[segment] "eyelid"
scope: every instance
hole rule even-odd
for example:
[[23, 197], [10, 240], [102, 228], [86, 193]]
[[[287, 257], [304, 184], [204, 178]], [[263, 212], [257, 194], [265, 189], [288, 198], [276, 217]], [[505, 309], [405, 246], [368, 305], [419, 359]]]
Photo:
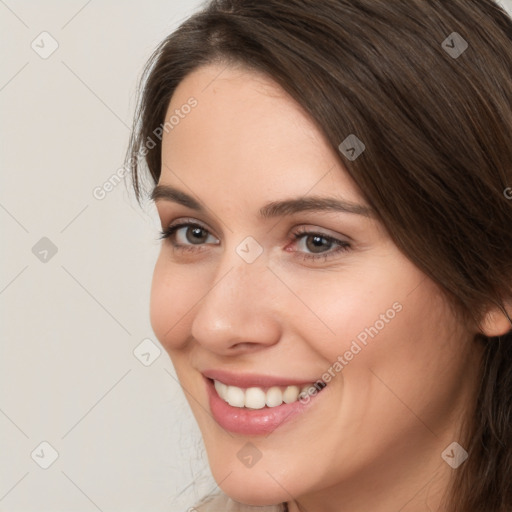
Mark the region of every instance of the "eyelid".
[[190, 226], [198, 226], [204, 229], [217, 238], [219, 238], [215, 233], [208, 225], [201, 221], [195, 218], [183, 217], [179, 217], [168, 224], [164, 229], [169, 230], [173, 228], [179, 227]]
[[206, 227], [205, 223], [204, 223], [196, 218], [192, 217], [188, 217], [184, 216], [186, 217], [179, 217], [171, 221], [167, 226], [172, 227], [178, 224], [197, 224]]
[[313, 225], [301, 225], [291, 231], [296, 235], [302, 235], [306, 234], [313, 235], [317, 234], [333, 240], [336, 240], [340, 242], [345, 242], [350, 245], [353, 241], [352, 238], [347, 235], [325, 228]]

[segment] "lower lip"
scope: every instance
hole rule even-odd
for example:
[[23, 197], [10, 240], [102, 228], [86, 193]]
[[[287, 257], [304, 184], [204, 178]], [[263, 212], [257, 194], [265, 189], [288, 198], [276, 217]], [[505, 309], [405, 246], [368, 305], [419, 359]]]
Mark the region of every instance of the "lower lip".
[[309, 402], [305, 404], [299, 401], [270, 408], [266, 407], [259, 409], [253, 409], [234, 407], [225, 402], [217, 393], [212, 380], [205, 378], [210, 408], [215, 421], [224, 429], [230, 432], [247, 435], [268, 435], [282, 425], [290, 421], [306, 411], [316, 399], [319, 395], [311, 396]]

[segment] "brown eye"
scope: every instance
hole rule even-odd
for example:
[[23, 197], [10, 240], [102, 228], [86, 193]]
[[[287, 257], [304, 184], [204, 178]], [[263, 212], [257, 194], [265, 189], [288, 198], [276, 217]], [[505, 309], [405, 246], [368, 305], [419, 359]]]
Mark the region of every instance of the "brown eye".
[[318, 235], [309, 235], [305, 237], [305, 246], [309, 252], [314, 253], [321, 253], [329, 250], [333, 247], [334, 243], [332, 240], [324, 236]]
[[185, 235], [187, 241], [192, 244], [201, 244], [206, 243], [209, 235], [208, 231], [198, 226], [193, 226], [195, 227], [190, 227], [184, 228], [186, 232]]
[[211, 234], [208, 230], [199, 225], [191, 224], [184, 225], [175, 229], [173, 236], [175, 243], [179, 245], [192, 245], [215, 244], [219, 243], [218, 239]]
[[304, 260], [311, 260], [320, 259], [322, 262], [326, 262], [328, 258], [334, 257], [342, 252], [347, 252], [351, 250], [351, 243], [328, 235], [321, 232], [309, 231], [301, 231], [294, 234], [296, 251]]
[[182, 223], [170, 227], [166, 230], [162, 232], [162, 238], [171, 240], [176, 247], [181, 246], [189, 246], [193, 245], [197, 246], [207, 244], [219, 245], [220, 241], [215, 236], [211, 234], [209, 230], [198, 224], [192, 223]]

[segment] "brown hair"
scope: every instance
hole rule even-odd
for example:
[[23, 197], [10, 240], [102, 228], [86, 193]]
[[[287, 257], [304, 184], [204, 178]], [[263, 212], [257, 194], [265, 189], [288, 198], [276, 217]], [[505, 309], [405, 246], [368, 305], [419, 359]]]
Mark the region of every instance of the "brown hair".
[[[199, 66], [214, 62], [240, 64], [267, 74], [301, 105], [336, 149], [352, 133], [362, 140], [367, 149], [354, 161], [339, 153], [341, 161], [402, 252], [445, 291], [465, 321], [477, 326], [485, 308], [497, 304], [506, 316], [505, 301], [512, 298], [512, 199], [512, 127], [512, 19], [491, 0], [214, 0], [161, 43], [150, 60], [142, 79], [143, 91], [129, 148], [130, 164], [138, 198], [141, 194], [141, 164], [146, 163], [153, 182], [157, 183], [161, 170], [161, 140], [158, 135], [172, 94], [184, 77]], [[470, 457], [454, 474], [449, 512], [511, 512], [512, 504], [512, 332], [500, 337], [487, 338], [479, 334], [475, 342], [485, 345], [479, 392], [468, 413], [464, 444]], [[157, 146], [148, 150], [150, 139]]]

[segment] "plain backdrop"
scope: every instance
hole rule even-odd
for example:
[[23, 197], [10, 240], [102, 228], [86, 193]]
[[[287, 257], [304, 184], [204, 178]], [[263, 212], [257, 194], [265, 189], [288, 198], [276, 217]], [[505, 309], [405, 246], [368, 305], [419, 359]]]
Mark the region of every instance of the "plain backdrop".
[[[201, 4], [196, 0], [56, 0], [36, 1], [0, 0], [0, 71], [1, 147], [0, 224], [2, 232], [0, 295], [2, 339], [0, 357], [0, 511], [76, 512], [185, 511], [214, 486], [199, 435], [167, 355], [153, 336], [149, 321], [149, 293], [152, 270], [159, 246], [155, 211], [151, 205], [138, 206], [125, 180], [103, 194], [95, 193], [123, 164], [136, 97], [136, 84], [146, 60], [159, 42]], [[502, 0], [502, 4], [512, 12], [512, 0]]]

